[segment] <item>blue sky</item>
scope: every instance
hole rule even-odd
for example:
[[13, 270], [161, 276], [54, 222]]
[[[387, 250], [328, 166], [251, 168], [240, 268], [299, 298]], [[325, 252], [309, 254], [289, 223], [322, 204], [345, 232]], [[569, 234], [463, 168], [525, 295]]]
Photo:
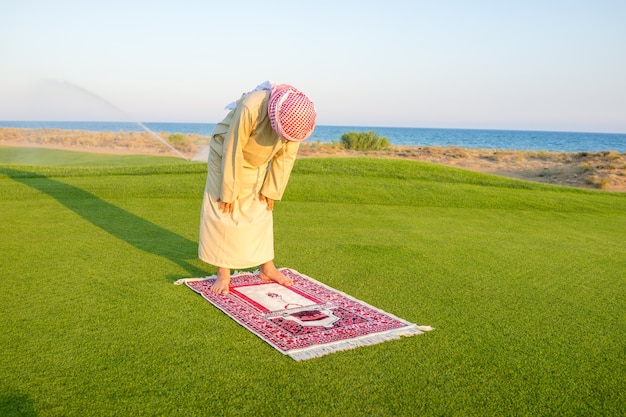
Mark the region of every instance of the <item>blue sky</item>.
[[319, 125], [340, 125], [626, 132], [626, 0], [434, 1], [356, 1], [348, 0], [286, 1], [98, 0], [22, 0], [5, 3], [0, 16], [0, 120], [130, 120], [217, 123], [224, 115], [223, 106], [266, 79], [292, 84], [308, 94], [317, 105]]

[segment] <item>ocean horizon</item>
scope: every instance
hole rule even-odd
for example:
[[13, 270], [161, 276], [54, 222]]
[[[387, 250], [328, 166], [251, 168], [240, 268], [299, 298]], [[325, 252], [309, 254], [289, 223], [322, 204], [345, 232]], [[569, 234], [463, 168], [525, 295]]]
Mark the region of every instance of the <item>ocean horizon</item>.
[[[465, 148], [573, 152], [592, 152], [609, 151], [626, 152], [626, 134], [616, 133], [572, 132], [517, 130], [478, 129], [424, 128], [357, 126], [334, 126], [318, 125], [308, 142], [328, 143], [340, 140], [342, 134], [352, 131], [361, 132], [373, 131], [382, 137], [386, 137], [394, 146], [448, 146]], [[209, 136], [215, 127], [216, 123], [200, 123], [134, 122], [40, 121], [0, 121], [0, 127], [10, 128], [79, 130], [92, 131], [141, 131], [145, 128], [157, 133], [168, 133], [197, 134]]]

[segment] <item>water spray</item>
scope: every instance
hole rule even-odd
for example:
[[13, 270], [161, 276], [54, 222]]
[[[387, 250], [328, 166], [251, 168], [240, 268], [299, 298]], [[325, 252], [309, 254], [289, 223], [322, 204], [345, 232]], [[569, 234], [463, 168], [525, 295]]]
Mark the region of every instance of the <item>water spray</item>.
[[184, 155], [173, 146], [166, 141], [161, 137], [147, 127], [141, 122], [133, 120], [133, 118], [129, 117], [128, 113], [124, 111], [117, 106], [96, 94], [77, 85], [66, 81], [52, 80], [55, 82], [75, 90], [92, 98], [100, 102], [105, 104], [118, 112], [123, 115], [132, 122], [136, 124], [153, 137], [165, 145], [173, 151], [178, 155], [187, 161], [192, 161]]

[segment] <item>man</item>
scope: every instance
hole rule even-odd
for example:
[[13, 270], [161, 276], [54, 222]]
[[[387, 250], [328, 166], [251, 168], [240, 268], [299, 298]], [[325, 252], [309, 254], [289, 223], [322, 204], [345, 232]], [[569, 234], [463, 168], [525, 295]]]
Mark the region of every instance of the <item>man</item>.
[[293, 284], [292, 280], [284, 276], [274, 265], [273, 226], [272, 212], [274, 201], [281, 199], [288, 181], [300, 143], [312, 134], [315, 126], [316, 113], [314, 105], [305, 94], [286, 84], [275, 85], [267, 82], [246, 94], [231, 106], [231, 110], [222, 122], [217, 125], [212, 136], [208, 161], [208, 170], [201, 215], [199, 245], [199, 258], [218, 267], [217, 280], [211, 288], [213, 293], [225, 295], [229, 293], [230, 270], [248, 268], [259, 265], [260, 278], [288, 286]]

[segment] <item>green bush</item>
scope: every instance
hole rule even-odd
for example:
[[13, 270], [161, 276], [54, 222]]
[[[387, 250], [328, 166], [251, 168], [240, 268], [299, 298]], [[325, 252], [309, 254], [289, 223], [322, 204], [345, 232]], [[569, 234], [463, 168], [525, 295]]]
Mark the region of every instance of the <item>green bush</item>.
[[186, 152], [190, 152], [194, 150], [194, 146], [193, 141], [184, 135], [180, 133], [176, 133], [168, 136], [168, 142], [177, 149]]
[[391, 145], [386, 137], [381, 137], [373, 131], [368, 132], [348, 132], [342, 135], [340, 139], [341, 141], [341, 145], [346, 149], [362, 151], [375, 150], [391, 150]]
[[177, 133], [169, 135], [168, 139], [169, 143], [174, 144], [186, 144], [190, 141], [182, 134], [180, 133]]

